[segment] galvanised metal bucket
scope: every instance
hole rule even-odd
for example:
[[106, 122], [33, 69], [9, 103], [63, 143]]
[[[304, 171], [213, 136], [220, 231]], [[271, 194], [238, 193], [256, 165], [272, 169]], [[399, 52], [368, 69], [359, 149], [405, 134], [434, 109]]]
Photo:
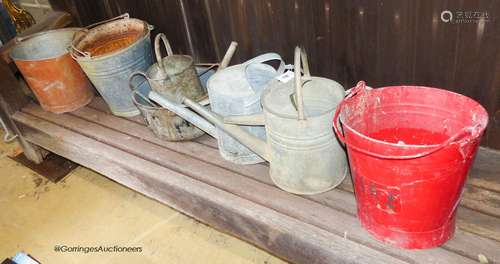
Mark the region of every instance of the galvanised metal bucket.
[[70, 56], [68, 49], [75, 34], [83, 30], [82, 28], [66, 28], [61, 29], [46, 31], [20, 38], [16, 38], [17, 45], [11, 50], [10, 55], [44, 110], [56, 113], [61, 113], [73, 111], [89, 103], [92, 99], [94, 94], [92, 86], [78, 64]]
[[[275, 53], [266, 53], [241, 64], [231, 66], [218, 71], [209, 79], [207, 87], [212, 111], [222, 116], [244, 116], [262, 113], [262, 108], [260, 102], [260, 98], [266, 84], [271, 80], [285, 71], [285, 64], [280, 56]], [[219, 151], [222, 157], [229, 161], [240, 164], [253, 164], [265, 161], [261, 157], [229, 135], [221, 129], [217, 128]], [[265, 128], [261, 126], [246, 125], [241, 128], [254, 136], [264, 140], [266, 136]], [[277, 71], [271, 66], [263, 63], [271, 60], [276, 60], [280, 61], [280, 66]]]
[[[205, 134], [202, 130], [188, 122], [174, 113], [150, 101], [147, 97], [152, 88], [152, 82], [148, 79], [147, 74], [137, 73], [143, 76], [146, 80], [142, 82], [139, 86], [135, 87], [131, 84], [131, 89], [133, 90], [132, 99], [134, 103], [140, 111], [145, 121], [148, 126], [159, 139], [170, 141], [181, 141], [193, 139]], [[216, 72], [208, 67], [196, 67], [196, 70], [202, 85], [202, 86], [206, 87], [207, 79]]]
[[134, 116], [141, 113], [133, 103], [131, 97], [131, 91], [128, 84], [129, 76], [136, 71], [145, 71], [153, 62], [151, 50], [150, 32], [154, 27], [142, 20], [130, 18], [128, 14], [125, 14], [110, 20], [101, 22], [96, 25], [91, 25], [87, 31], [81, 36], [75, 37], [72, 46], [71, 53], [73, 57], [80, 65], [108, 105], [113, 114], [119, 116]]

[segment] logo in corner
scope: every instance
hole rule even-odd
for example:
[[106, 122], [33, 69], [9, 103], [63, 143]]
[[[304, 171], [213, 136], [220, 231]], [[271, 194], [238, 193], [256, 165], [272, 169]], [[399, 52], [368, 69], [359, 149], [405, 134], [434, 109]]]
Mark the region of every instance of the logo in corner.
[[453, 19], [453, 14], [452, 12], [448, 10], [445, 10], [441, 12], [441, 16], [440, 16], [442, 21], [446, 23], [451, 22]]

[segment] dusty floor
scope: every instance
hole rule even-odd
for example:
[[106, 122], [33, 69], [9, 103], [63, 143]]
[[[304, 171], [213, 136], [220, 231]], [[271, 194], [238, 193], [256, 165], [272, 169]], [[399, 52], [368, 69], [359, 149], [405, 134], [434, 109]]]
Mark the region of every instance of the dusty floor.
[[[19, 251], [26, 251], [43, 263], [282, 263], [282, 261], [257, 248], [240, 240], [217, 231], [174, 210], [124, 187], [86, 168], [79, 167], [58, 184], [48, 182], [29, 169], [8, 158], [7, 154], [16, 152], [18, 148], [16, 144], [0, 143], [0, 263], [4, 258], [12, 256]], [[83, 253], [55, 252], [55, 246], [96, 246], [142, 247], [142, 253]]]

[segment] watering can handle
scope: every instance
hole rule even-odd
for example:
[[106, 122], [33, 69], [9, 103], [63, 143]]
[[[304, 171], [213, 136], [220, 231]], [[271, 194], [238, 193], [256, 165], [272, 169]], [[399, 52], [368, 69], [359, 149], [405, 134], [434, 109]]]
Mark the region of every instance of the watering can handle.
[[163, 67], [160, 49], [160, 39], [161, 39], [167, 52], [167, 56], [172, 56], [173, 54], [173, 52], [170, 44], [165, 34], [161, 33], [160, 33], [156, 35], [155, 40], [154, 49], [155, 47], [155, 54], [158, 65], [162, 70], [164, 70]]
[[129, 75], [128, 84], [129, 84], [129, 88], [133, 91], [137, 90], [136, 89], [132, 83], [133, 78], [138, 75], [140, 75], [144, 77], [147, 82], [148, 78], [146, 74], [144, 72], [140, 71], [136, 71], [134, 72], [133, 73]]
[[[249, 79], [249, 66], [253, 64], [262, 63], [269, 61], [276, 60], [280, 61], [280, 65], [276, 71], [278, 75], [282, 75], [286, 68], [286, 66], [283, 60], [279, 54], [275, 53], [266, 53], [258, 56], [247, 61], [242, 64], [244, 68], [245, 77], [248, 81]], [[260, 100], [260, 89], [255, 88], [249, 81], [249, 85], [255, 95], [255, 97], [250, 104], [253, 104], [259, 100]]]
[[137, 94], [148, 103], [152, 106], [154, 106], [154, 103], [146, 96], [137, 90], [132, 83], [132, 79], [133, 80], [135, 76], [140, 75], [144, 77], [145, 81], [149, 83], [149, 80], [147, 76], [144, 72], [140, 71], [135, 71], [129, 76], [129, 80], [128, 81], [129, 87], [132, 91], [132, 92]]
[[280, 55], [276, 53], [271, 52], [269, 53], [262, 54], [243, 63], [244, 66], [245, 64], [245, 75], [247, 69], [249, 65], [256, 63], [263, 63], [269, 61], [276, 60], [280, 61], [280, 64], [277, 70], [277, 74], [281, 74], [285, 71], [286, 67], [285, 63]]
[[[377, 153], [372, 152], [358, 147], [352, 144], [347, 147], [349, 147], [367, 155], [379, 158], [386, 159], [411, 159], [424, 157], [433, 153], [447, 146], [452, 143], [460, 140], [469, 134], [479, 131], [481, 125], [478, 125], [474, 127], [466, 127], [442, 143], [429, 150], [424, 151], [416, 154], [403, 156], [399, 155], [384, 155]], [[346, 101], [350, 98], [362, 92], [366, 92], [372, 88], [367, 87], [364, 81], [359, 81], [356, 87], [352, 88], [350, 93], [348, 93], [344, 100], [339, 104], [336, 110], [334, 115], [333, 124], [334, 130], [338, 137], [340, 141], [347, 145], [345, 138], [343, 134], [339, 128], [340, 119], [339, 118]]]
[[312, 79], [310, 74], [307, 56], [303, 48], [297, 47], [295, 48], [294, 65], [295, 78], [296, 98], [296, 102], [298, 114], [298, 120], [305, 120], [304, 105], [302, 91], [301, 63], [303, 63], [304, 77], [303, 78], [307, 81]]

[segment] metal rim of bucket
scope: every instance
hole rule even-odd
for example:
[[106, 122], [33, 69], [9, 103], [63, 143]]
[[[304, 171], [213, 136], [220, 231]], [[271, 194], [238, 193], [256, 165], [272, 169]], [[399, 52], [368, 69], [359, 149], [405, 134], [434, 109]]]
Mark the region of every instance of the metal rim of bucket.
[[[340, 141], [346, 144], [343, 134], [338, 127], [338, 123], [337, 120], [341, 122], [343, 126], [348, 128], [353, 133], [366, 140], [385, 145], [398, 148], [407, 148], [428, 149], [425, 151], [419, 154], [404, 156], [387, 156], [381, 155], [360, 149], [358, 147], [350, 145], [353, 148], [370, 156], [381, 157], [389, 159], [408, 159], [426, 156], [433, 153], [454, 142], [462, 139], [466, 135], [476, 131], [482, 131], [487, 127], [488, 119], [474, 126], [465, 127], [441, 143], [437, 144], [421, 145], [408, 144], [402, 145], [375, 139], [356, 130], [344, 122], [342, 112], [345, 102], [360, 92], [369, 92], [372, 88], [367, 88], [364, 81], [360, 81], [339, 105], [334, 115], [333, 124], [334, 129]], [[484, 107], [471, 98], [467, 96], [454, 92], [442, 89], [423, 86], [407, 86], [416, 88], [449, 93], [455, 96], [461, 97], [471, 101], [485, 113], [487, 118], [487, 112]], [[378, 90], [395, 88], [400, 86], [379, 87]]]
[[37, 59], [27, 59], [14, 56], [15, 51], [21, 48], [27, 43], [31, 41], [35, 41], [39, 38], [46, 35], [50, 34], [63, 32], [68, 31], [74, 31], [74, 33], [85, 30], [85, 28], [72, 27], [70, 28], [65, 28], [49, 30], [36, 33], [22, 37], [17, 37], [14, 39], [15, 45], [9, 53], [9, 55], [13, 60], [18, 61], [38, 61], [54, 59], [56, 58], [70, 53], [69, 49], [71, 45], [71, 41], [69, 46], [64, 48], [61, 52], [56, 55], [51, 56]]
[[[155, 27], [146, 22], [146, 21], [134, 18], [125, 18], [129, 21], [134, 21], [142, 23], [144, 27], [143, 31], [144, 35], [136, 40], [135, 42], [128, 46], [122, 49], [117, 50], [113, 52], [93, 57], [92, 55], [88, 56], [82, 56], [78, 54], [83, 52], [78, 51], [77, 47], [79, 43], [80, 43], [87, 37], [85, 36], [80, 37], [76, 43], [72, 43], [71, 48], [71, 54], [74, 59], [78, 61], [95, 61], [104, 60], [117, 55], [117, 54], [126, 52], [132, 49], [136, 46], [143, 40], [150, 37], [150, 33]], [[102, 24], [88, 30], [89, 33], [91, 30], [96, 30], [110, 23], [114, 23], [123, 21], [122, 20], [118, 20], [116, 21], [110, 21]]]

